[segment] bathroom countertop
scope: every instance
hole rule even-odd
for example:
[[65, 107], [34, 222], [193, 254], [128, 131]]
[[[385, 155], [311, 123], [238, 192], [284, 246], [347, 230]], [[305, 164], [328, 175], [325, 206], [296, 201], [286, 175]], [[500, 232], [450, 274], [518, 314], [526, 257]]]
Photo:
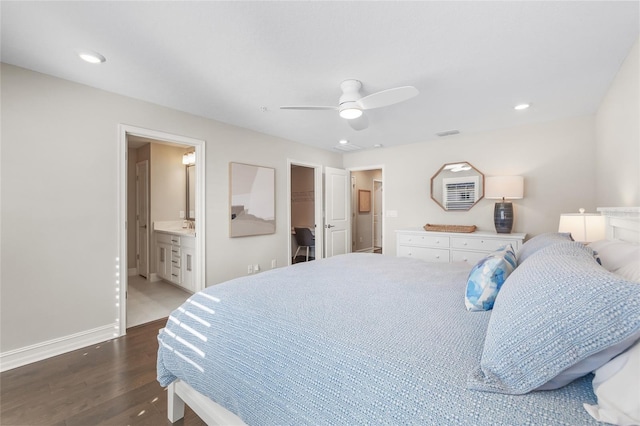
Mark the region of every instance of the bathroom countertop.
[[157, 232], [176, 235], [184, 236], [195, 237], [195, 229], [184, 228], [182, 227], [183, 223], [182, 221], [161, 221], [157, 222], [154, 222], [154, 231]]

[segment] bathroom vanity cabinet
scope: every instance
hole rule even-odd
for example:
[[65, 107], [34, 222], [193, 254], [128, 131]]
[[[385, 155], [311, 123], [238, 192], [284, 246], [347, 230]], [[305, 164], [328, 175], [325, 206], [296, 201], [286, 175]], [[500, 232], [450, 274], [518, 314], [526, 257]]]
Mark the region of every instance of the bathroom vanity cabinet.
[[194, 277], [195, 263], [195, 236], [177, 234], [155, 230], [156, 248], [156, 273], [158, 277], [177, 285], [191, 292], [195, 292], [195, 281]]

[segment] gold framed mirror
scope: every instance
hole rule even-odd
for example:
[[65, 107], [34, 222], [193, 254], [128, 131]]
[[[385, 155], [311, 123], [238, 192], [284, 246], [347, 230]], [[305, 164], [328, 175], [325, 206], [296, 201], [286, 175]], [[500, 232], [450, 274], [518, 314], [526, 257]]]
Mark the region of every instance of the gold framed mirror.
[[445, 163], [431, 179], [431, 198], [442, 208], [446, 211], [466, 211], [470, 209], [480, 200], [484, 197], [484, 176], [481, 172], [468, 162]]

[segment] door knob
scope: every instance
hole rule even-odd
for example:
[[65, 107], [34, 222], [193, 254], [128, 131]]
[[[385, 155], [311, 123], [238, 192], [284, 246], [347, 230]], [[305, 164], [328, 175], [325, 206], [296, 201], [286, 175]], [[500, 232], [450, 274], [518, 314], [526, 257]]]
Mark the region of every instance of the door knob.
[[326, 227], [328, 229], [336, 226], [329, 224], [327, 224]]

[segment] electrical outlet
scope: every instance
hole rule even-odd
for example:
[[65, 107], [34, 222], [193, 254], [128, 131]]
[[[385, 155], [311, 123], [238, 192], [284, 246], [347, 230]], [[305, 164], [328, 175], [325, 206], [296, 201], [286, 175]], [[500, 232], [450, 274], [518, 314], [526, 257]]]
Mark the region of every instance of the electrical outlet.
[[277, 267], [277, 261], [276, 259], [272, 259], [271, 262], [271, 268], [273, 269]]
[[250, 263], [250, 265], [248, 265], [247, 270], [247, 274], [252, 274], [253, 272], [253, 267]]
[[181, 219], [185, 219], [185, 211], [180, 210], [179, 213], [179, 218]]
[[257, 273], [258, 272], [260, 271], [260, 265], [258, 264], [254, 264], [253, 267], [253, 272]]

